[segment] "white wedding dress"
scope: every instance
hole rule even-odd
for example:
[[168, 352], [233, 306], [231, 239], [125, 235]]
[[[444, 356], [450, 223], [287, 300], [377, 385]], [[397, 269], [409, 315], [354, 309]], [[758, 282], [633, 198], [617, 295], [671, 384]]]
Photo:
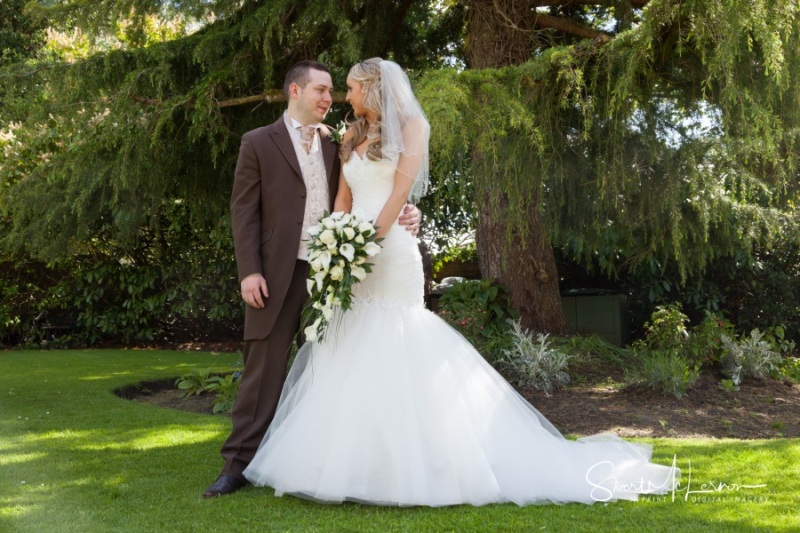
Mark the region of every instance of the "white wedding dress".
[[[272, 486], [278, 496], [285, 493], [326, 502], [353, 501], [380, 505], [431, 506], [509, 502], [520, 504], [635, 500], [640, 493], [667, 493], [679, 475], [677, 469], [649, 463], [651, 449], [607, 434], [574, 442], [564, 438], [540, 413], [519, 395], [458, 332], [424, 307], [422, 263], [415, 238], [396, 222], [382, 243], [384, 249], [373, 259], [374, 271], [355, 287], [353, 309], [335, 316], [323, 343], [305, 343], [291, 368], [274, 421], [244, 475], [254, 484]], [[376, 162], [361, 158], [355, 152], [343, 168], [353, 196], [353, 212], [374, 221], [392, 191], [395, 165], [387, 161]]]

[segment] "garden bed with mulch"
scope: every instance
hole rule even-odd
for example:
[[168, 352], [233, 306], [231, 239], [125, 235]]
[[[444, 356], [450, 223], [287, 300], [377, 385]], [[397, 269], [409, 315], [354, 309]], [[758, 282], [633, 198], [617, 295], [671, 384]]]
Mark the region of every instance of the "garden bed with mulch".
[[[787, 380], [752, 380], [744, 382], [738, 391], [725, 390], [719, 385], [723, 377], [705, 372], [681, 400], [644, 388], [622, 388], [622, 373], [615, 368], [601, 369], [577, 369], [571, 372], [575, 376], [573, 384], [550, 395], [531, 388], [523, 388], [519, 391], [563, 433], [581, 436], [611, 431], [623, 436], [699, 438], [757, 438], [800, 437], [800, 386]], [[213, 396], [206, 394], [184, 397], [174, 384], [175, 378], [133, 384], [114, 392], [120, 396], [148, 404], [200, 413], [212, 414]]]

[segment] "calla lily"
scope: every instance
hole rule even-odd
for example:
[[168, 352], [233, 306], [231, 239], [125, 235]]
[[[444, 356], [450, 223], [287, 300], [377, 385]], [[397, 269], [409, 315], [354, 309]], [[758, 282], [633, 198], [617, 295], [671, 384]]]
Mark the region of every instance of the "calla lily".
[[322, 291], [323, 287], [323, 282], [326, 276], [326, 272], [320, 272], [316, 274], [315, 273], [314, 278], [316, 282], [318, 291]]
[[368, 256], [372, 257], [376, 255], [380, 252], [381, 248], [381, 247], [373, 242], [368, 242], [364, 247], [365, 252]]
[[354, 265], [351, 268], [351, 275], [360, 281], [363, 281], [365, 278], [367, 273], [364, 268]]
[[344, 243], [339, 249], [339, 253], [346, 258], [349, 262], [353, 261], [355, 253], [355, 249], [350, 243]]
[[319, 261], [322, 265], [322, 269], [326, 271], [329, 269], [332, 258], [331, 252], [327, 251], [323, 251], [319, 256]]

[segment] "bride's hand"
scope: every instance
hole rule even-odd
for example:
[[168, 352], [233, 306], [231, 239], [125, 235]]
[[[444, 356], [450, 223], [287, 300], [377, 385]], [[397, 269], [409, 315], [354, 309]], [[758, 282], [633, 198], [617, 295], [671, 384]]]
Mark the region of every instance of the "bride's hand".
[[407, 231], [410, 231], [415, 238], [418, 235], [421, 221], [421, 213], [417, 207], [412, 204], [406, 204], [399, 218], [399, 223], [405, 227]]

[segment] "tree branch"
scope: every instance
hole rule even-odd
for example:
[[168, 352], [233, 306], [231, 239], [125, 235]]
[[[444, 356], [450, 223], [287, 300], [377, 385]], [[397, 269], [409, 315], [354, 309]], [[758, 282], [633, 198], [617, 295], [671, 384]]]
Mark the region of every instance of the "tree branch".
[[[617, 3], [612, 0], [533, 0], [530, 4], [534, 7], [572, 6], [575, 5], [592, 5], [610, 7], [614, 6]], [[650, 0], [629, 0], [629, 4], [634, 8], [642, 8], [650, 2]]]
[[600, 44], [604, 44], [611, 40], [611, 36], [605, 33], [583, 25], [566, 18], [539, 13], [534, 22], [537, 27], [542, 28], [552, 28], [568, 34], [587, 39], [594, 39]]
[[[260, 103], [264, 102], [269, 103], [286, 103], [286, 99], [284, 93], [281, 91], [273, 90], [261, 94], [244, 97], [235, 98], [217, 102], [217, 107], [222, 108], [242, 105], [259, 102]], [[336, 92], [332, 94], [334, 103], [344, 103], [345, 99], [346, 93], [342, 92]]]
[[[216, 102], [217, 108], [223, 108], [249, 104], [254, 103], [286, 103], [286, 99], [284, 93], [279, 90], [272, 90], [261, 94], [235, 98]], [[133, 95], [129, 98], [138, 103], [148, 105], [157, 105], [161, 103], [159, 100]], [[333, 102], [338, 104], [345, 103], [346, 92], [335, 92], [333, 95]], [[194, 105], [189, 101], [189, 106]]]

